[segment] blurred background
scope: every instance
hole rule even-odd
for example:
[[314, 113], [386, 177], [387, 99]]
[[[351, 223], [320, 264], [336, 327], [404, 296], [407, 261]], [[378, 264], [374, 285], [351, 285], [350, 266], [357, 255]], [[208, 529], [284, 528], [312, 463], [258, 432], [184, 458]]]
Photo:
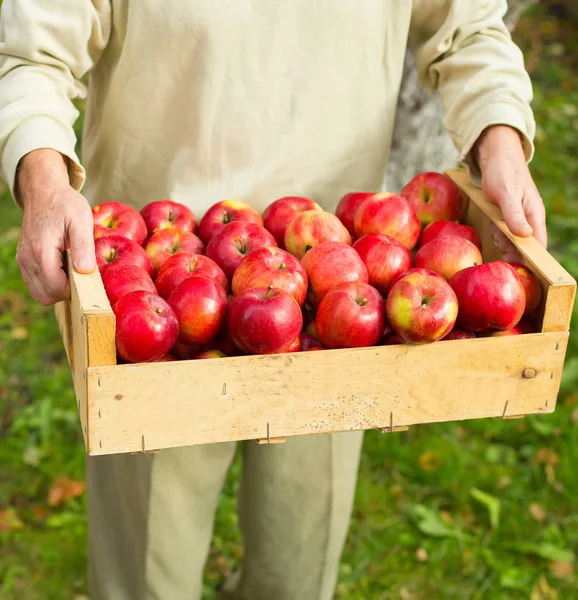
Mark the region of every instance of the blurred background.
[[[407, 432], [383, 435], [372, 431], [366, 435], [353, 519], [341, 568], [337, 597], [351, 600], [445, 598], [472, 598], [549, 600], [578, 598], [578, 578], [575, 563], [578, 546], [578, 312], [575, 307], [573, 327], [558, 407], [553, 415], [509, 421], [491, 420], [416, 427]], [[21, 216], [7, 192], [2, 190], [0, 230], [0, 600], [86, 600], [86, 537], [83, 446], [71, 378], [52, 310], [31, 302], [14, 261]], [[547, 206], [551, 253], [578, 278], [578, 36], [578, 1], [532, 3], [517, 21], [517, 10], [512, 19], [513, 37], [522, 48], [535, 88], [534, 108], [537, 121], [536, 154], [531, 169]], [[207, 572], [205, 598], [217, 599], [216, 588], [243, 558], [237, 523], [235, 500], [239, 463], [234, 464], [221, 499]], [[414, 139], [398, 131], [388, 180], [393, 191], [395, 178], [410, 180], [405, 168], [419, 172], [419, 159], [408, 166], [408, 151], [403, 140], [413, 140], [415, 154], [422, 151]], [[435, 109], [416, 120], [439, 130]], [[416, 103], [408, 101], [422, 92], [415, 90], [399, 100], [413, 115]]]

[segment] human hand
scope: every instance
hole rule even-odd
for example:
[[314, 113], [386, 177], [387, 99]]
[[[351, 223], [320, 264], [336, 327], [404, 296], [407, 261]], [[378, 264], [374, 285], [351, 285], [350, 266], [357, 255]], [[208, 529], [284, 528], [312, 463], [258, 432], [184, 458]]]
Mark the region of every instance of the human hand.
[[[476, 143], [474, 152], [482, 174], [482, 188], [486, 196], [501, 208], [506, 223], [513, 234], [522, 237], [534, 236], [541, 245], [547, 246], [546, 216], [543, 202], [534, 183], [527, 164], [518, 132], [509, 126], [497, 125], [486, 128]], [[506, 236], [492, 223], [491, 233], [498, 248], [504, 255], [504, 260], [518, 263], [521, 259], [514, 246]]]
[[64, 157], [54, 150], [44, 149], [31, 152], [22, 159], [17, 177], [17, 195], [23, 210], [23, 222], [16, 257], [24, 281], [32, 297], [43, 305], [48, 306], [69, 297], [70, 288], [63, 264], [63, 251], [70, 248], [74, 270], [81, 273], [90, 273], [96, 268], [92, 212], [87, 200], [70, 186], [67, 168]]

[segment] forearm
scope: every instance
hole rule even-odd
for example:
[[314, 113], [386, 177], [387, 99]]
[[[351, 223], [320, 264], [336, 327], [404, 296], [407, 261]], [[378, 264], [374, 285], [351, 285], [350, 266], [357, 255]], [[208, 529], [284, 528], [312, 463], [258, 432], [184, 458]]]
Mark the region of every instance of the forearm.
[[32, 198], [39, 197], [45, 197], [50, 190], [63, 189], [70, 186], [69, 177], [66, 159], [60, 152], [50, 149], [39, 149], [26, 154], [20, 162], [17, 170], [15, 194], [22, 207]]
[[525, 156], [520, 133], [512, 127], [505, 125], [496, 125], [485, 128], [473, 147], [473, 157], [483, 172], [489, 160], [496, 155], [504, 153], [511, 157], [515, 157], [525, 161]]

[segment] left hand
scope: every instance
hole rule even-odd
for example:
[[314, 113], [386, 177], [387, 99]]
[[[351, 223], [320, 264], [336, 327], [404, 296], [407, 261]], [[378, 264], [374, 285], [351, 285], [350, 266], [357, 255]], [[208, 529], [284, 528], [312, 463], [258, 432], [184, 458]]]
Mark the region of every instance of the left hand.
[[[482, 188], [486, 196], [500, 207], [506, 223], [513, 234], [522, 237], [534, 236], [541, 245], [547, 246], [546, 214], [543, 202], [530, 173], [524, 154], [519, 134], [516, 130], [508, 126], [498, 125], [486, 128], [475, 145], [474, 152], [482, 174]], [[511, 262], [520, 262], [521, 258], [512, 243], [496, 226], [492, 224], [491, 233], [498, 248], [504, 255], [504, 260]]]

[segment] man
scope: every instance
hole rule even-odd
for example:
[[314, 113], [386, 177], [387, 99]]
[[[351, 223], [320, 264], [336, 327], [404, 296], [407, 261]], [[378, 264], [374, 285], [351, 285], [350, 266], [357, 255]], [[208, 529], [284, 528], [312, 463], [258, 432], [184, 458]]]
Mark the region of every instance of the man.
[[[288, 194], [310, 195], [331, 211], [345, 191], [378, 189], [386, 168], [405, 49], [410, 30], [422, 82], [440, 91], [446, 110], [445, 125], [474, 179], [481, 177], [486, 193], [500, 205], [512, 232], [546, 241], [544, 208], [526, 165], [533, 152], [534, 121], [529, 106], [531, 87], [519, 50], [512, 43], [502, 20], [505, 1], [305, 0], [138, 0], [4, 0], [1, 19], [0, 102], [0, 164], [3, 176], [23, 210], [23, 224], [17, 259], [31, 295], [46, 306], [68, 295], [60, 252], [70, 246], [75, 269], [90, 272], [95, 264], [90, 204], [115, 199], [139, 207], [150, 201], [167, 197], [188, 204], [200, 217], [213, 202], [233, 196], [261, 209], [275, 198]], [[203, 567], [211, 539], [214, 509], [236, 445], [220, 444], [164, 451], [156, 455], [99, 457], [88, 459], [90, 600], [197, 599], [201, 597]], [[362, 435], [354, 433], [293, 438], [282, 446], [244, 445], [239, 510], [245, 545], [244, 569], [227, 583], [227, 597], [239, 600], [326, 600], [332, 597], [352, 506]], [[89, 73], [89, 91], [83, 140], [84, 171], [76, 155], [72, 125], [77, 115], [70, 100], [83, 95], [82, 77]]]

